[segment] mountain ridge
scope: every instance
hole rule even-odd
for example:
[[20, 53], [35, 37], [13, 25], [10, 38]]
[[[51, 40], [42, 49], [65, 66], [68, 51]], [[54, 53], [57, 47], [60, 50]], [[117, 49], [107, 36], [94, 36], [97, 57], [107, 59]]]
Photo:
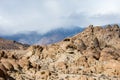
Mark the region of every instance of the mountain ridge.
[[[84, 28], [76, 27], [75, 26], [71, 28], [59, 28], [51, 30], [46, 33], [42, 34], [39, 33], [34, 31], [28, 32], [26, 33], [28, 34], [23, 33], [13, 34], [15, 35], [5, 36], [6, 35], [2, 36], [1, 34], [1, 37], [6, 39], [13, 40], [14, 40], [21, 43], [26, 44], [36, 44], [43, 45], [44, 42], [45, 46], [47, 44], [51, 44], [62, 40], [66, 37], [72, 36], [82, 31]], [[54, 38], [54, 39], [51, 37], [56, 35], [60, 36], [58, 37], [60, 38]], [[44, 39], [48, 40], [45, 42], [42, 41], [46, 41]]]
[[8, 40], [1, 38], [0, 39], [0, 50], [12, 50], [25, 49], [29, 47], [29, 45], [27, 44], [23, 44], [12, 40]]

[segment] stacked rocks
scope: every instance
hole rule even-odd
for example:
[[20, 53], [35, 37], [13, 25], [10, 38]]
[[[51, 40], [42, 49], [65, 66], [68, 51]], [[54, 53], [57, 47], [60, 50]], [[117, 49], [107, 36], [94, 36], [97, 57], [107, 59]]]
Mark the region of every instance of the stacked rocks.
[[72, 37], [64, 39], [63, 41], [53, 44], [45, 46], [32, 46], [30, 47], [26, 50], [23, 49], [19, 50], [1, 50], [0, 55], [0, 79], [3, 80], [8, 80], [6, 79], [15, 80], [120, 80], [120, 33], [120, 29], [118, 25], [112, 25], [114, 26], [108, 25], [107, 27], [103, 28], [99, 26], [93, 27], [95, 26], [91, 25], [82, 32]]

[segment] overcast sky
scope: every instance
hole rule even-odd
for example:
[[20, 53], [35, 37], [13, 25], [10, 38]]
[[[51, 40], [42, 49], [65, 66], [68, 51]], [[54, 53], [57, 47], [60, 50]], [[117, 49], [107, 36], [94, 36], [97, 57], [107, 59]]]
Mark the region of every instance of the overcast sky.
[[78, 26], [85, 27], [89, 25], [89, 24], [98, 25], [103, 25], [107, 24], [120, 23], [120, 0], [0, 0], [0, 31], [3, 33], [11, 34], [23, 31], [37, 31], [42, 33], [55, 28], [59, 27]]

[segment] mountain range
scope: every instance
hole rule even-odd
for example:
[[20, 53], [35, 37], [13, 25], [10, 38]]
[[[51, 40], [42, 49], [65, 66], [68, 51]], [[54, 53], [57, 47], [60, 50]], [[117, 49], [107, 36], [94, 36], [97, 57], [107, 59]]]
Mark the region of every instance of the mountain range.
[[73, 36], [74, 35], [84, 30], [84, 28], [74, 26], [70, 28], [59, 28], [51, 30], [43, 34], [40, 33], [35, 31], [31, 31], [27, 32], [19, 33], [12, 35], [8, 35], [10, 36], [6, 35], [2, 36], [4, 35], [0, 35], [0, 37], [5, 38], [3, 39], [14, 40], [21, 43], [26, 44], [33, 44], [31, 45], [35, 44], [44, 45], [55, 43], [60, 41], [67, 37]]

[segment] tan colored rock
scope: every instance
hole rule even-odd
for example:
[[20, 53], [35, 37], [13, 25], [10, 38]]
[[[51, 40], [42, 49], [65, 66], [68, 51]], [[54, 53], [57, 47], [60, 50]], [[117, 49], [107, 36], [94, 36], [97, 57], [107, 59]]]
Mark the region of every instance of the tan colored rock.
[[68, 80], [81, 80], [77, 77], [73, 77]]
[[55, 65], [56, 69], [61, 72], [64, 73], [66, 73], [67, 67], [66, 63], [64, 62], [57, 62]]
[[97, 80], [95, 78], [91, 77], [89, 77], [88, 80]]
[[74, 42], [74, 43], [77, 47], [78, 50], [82, 51], [86, 49], [87, 48], [85, 44], [82, 39], [76, 39]]
[[18, 61], [18, 63], [20, 66], [21, 67], [25, 69], [27, 69], [31, 66], [29, 66], [30, 62], [27, 58], [24, 57]]
[[33, 50], [32, 52], [31, 50], [27, 52], [24, 57], [28, 58], [32, 56], [33, 54]]
[[40, 70], [42, 71], [37, 71], [35, 75], [36, 75], [36, 80], [48, 80], [50, 75], [50, 72], [47, 70]]
[[108, 60], [115, 59], [119, 58], [119, 55], [117, 54], [115, 49], [111, 48], [105, 48], [101, 51], [100, 60], [100, 61], [104, 61]]
[[11, 71], [15, 69], [14, 68], [12, 64], [6, 59], [1, 59], [1, 62], [6, 69]]
[[83, 57], [81, 57], [75, 62], [77, 66], [89, 67], [88, 62], [87, 64], [87, 59], [84, 55]]
[[17, 63], [14, 59], [7, 59], [7, 60], [11, 65], [12, 63], [12, 65], [14, 68], [14, 70], [18, 70], [19, 71], [21, 69], [19, 63], [18, 65], [18, 61]]
[[89, 79], [85, 76], [81, 76], [80, 79], [81, 80], [87, 80]]
[[95, 49], [91, 48], [88, 48], [87, 50], [83, 52], [84, 55], [89, 57], [93, 57], [94, 59], [99, 60], [100, 56], [100, 52]]
[[119, 71], [120, 67], [120, 62], [119, 62], [115, 60], [109, 60], [111, 61], [107, 61], [105, 65], [104, 64], [105, 73], [111, 75], [115, 76], [115, 75], [120, 77], [120, 69]]

